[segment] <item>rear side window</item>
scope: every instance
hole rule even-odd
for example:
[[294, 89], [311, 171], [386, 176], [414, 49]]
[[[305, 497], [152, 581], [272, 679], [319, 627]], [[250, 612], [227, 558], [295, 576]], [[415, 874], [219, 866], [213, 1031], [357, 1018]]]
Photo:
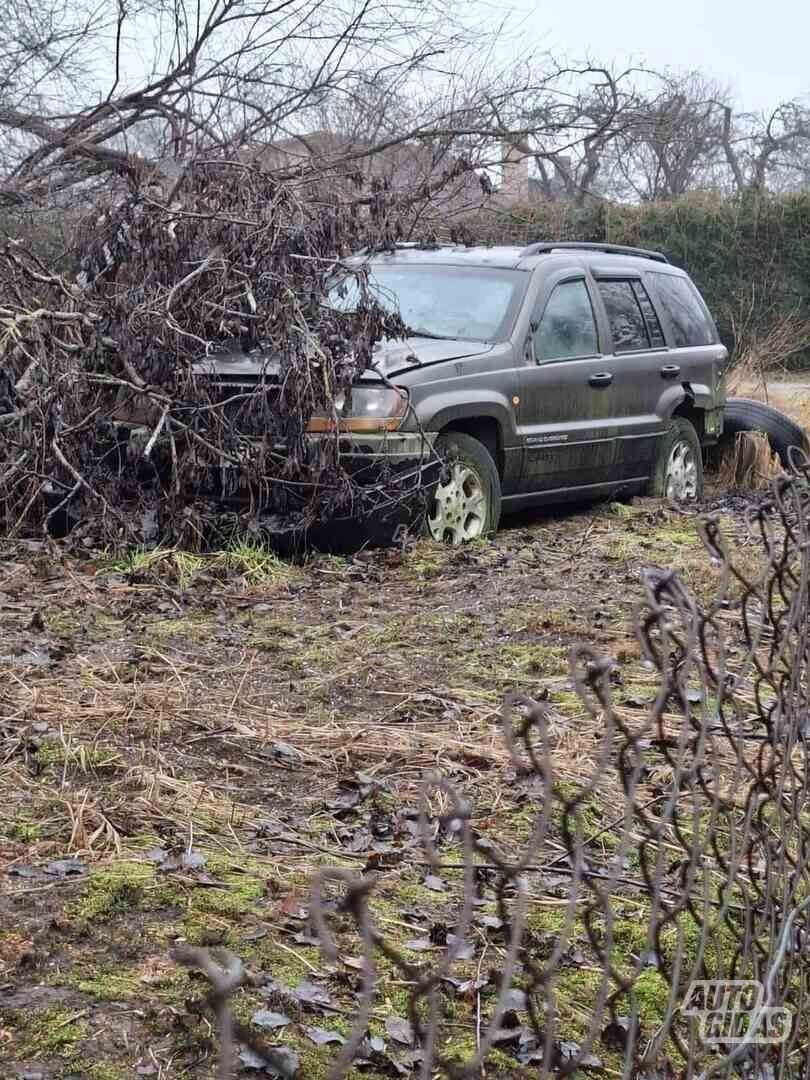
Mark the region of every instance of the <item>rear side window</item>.
[[642, 281], [633, 281], [633, 289], [645, 320], [650, 341], [653, 348], [666, 348], [665, 339], [658, 316], [648, 293]]
[[587, 287], [583, 280], [561, 283], [553, 291], [547, 303], [534, 337], [536, 359], [538, 363], [550, 360], [594, 355], [599, 352], [596, 324]]
[[654, 273], [650, 275], [661, 306], [669, 318], [674, 348], [711, 345], [717, 341], [716, 330], [700, 299], [696, 289], [688, 279], [677, 276], [659, 273]]
[[598, 286], [607, 314], [616, 353], [648, 349], [652, 346], [643, 312], [636, 294], [633, 281], [599, 280]]

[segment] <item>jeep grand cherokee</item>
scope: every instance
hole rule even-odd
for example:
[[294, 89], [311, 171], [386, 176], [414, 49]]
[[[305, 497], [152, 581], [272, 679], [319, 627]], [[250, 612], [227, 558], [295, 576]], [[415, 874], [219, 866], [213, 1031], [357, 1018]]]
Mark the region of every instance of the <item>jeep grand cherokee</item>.
[[[702, 448], [717, 441], [722, 429], [724, 396], [723, 372], [728, 358], [708, 309], [690, 278], [659, 253], [604, 244], [537, 243], [524, 247], [423, 248], [406, 244], [390, 253], [362, 254], [348, 261], [356, 267], [365, 264], [380, 301], [398, 309], [411, 334], [407, 341], [380, 343], [374, 368], [362, 376], [339, 418], [345, 464], [354, 470], [371, 469], [380, 462], [424, 464], [426, 447], [434, 448], [446, 465], [431, 498], [426, 525], [433, 537], [458, 544], [496, 529], [502, 513], [545, 502], [643, 492], [680, 500], [700, 498], [703, 488]], [[226, 352], [206, 361], [198, 370], [233, 387], [268, 377], [268, 358]], [[330, 303], [348, 308], [357, 296], [356, 279], [350, 275], [333, 286]], [[331, 421], [314, 417], [311, 431], [326, 430]]]

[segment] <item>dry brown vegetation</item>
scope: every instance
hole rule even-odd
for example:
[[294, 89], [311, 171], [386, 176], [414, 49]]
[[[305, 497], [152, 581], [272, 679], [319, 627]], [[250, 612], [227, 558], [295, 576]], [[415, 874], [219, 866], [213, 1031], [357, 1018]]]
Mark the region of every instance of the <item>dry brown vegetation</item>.
[[[278, 1031], [252, 1030], [299, 1055], [305, 1077], [321, 1076], [335, 1051], [306, 1035], [313, 1024], [345, 1037], [355, 998], [358, 943], [347, 923], [339, 924], [339, 961], [329, 966], [307, 933], [305, 916], [309, 875], [324, 864], [380, 872], [373, 910], [393, 942], [418, 957], [454, 923], [458, 871], [443, 871], [440, 881], [414, 859], [414, 815], [421, 781], [437, 769], [470, 801], [472, 827], [507, 852], [516, 852], [527, 838], [540, 796], [516, 776], [498, 729], [502, 695], [513, 688], [548, 701], [550, 748], [560, 792], [576, 792], [600, 755], [601, 725], [582, 706], [567, 671], [568, 648], [581, 639], [617, 661], [617, 710], [628, 717], [656, 691], [632, 626], [642, 567], [675, 568], [704, 601], [719, 583], [697, 534], [695, 515], [642, 501], [549, 514], [513, 522], [493, 541], [453, 550], [423, 541], [407, 550], [318, 558], [299, 568], [247, 547], [199, 559], [178, 552], [138, 553], [113, 564], [101, 554], [58, 560], [39, 543], [6, 544], [0, 573], [2, 824], [0, 828], [3, 928], [0, 934], [2, 1049], [13, 1070], [36, 1069], [46, 1076], [122, 1080], [138, 1067], [155, 1076], [212, 1076], [211, 1029], [197, 1004], [205, 984], [167, 960], [172, 943], [225, 944], [277, 990], [248, 985], [235, 998], [236, 1019], [246, 1022], [262, 1007], [288, 1015]], [[586, 942], [575, 933], [570, 947], [582, 958], [560, 973], [557, 990], [561, 1021], [572, 1040], [584, 1029], [593, 981]], [[405, 1016], [408, 982], [385, 964], [369, 1028], [387, 1047], [369, 1076], [383, 1075], [399, 1053], [385, 1023]], [[559, 935], [568, 879], [551, 873], [531, 878], [528, 927], [540, 943]], [[489, 1008], [486, 992], [449, 997], [441, 1049], [462, 1062], [475, 1054], [476, 1010]], [[606, 780], [582, 811], [593, 858], [614, 850], [609, 823], [623, 814], [619, 782]], [[474, 979], [499, 966], [504, 948], [493, 935], [494, 900], [477, 910], [473, 953], [458, 969]], [[619, 904], [621, 940], [629, 958], [643, 950], [643, 901], [629, 888]], [[734, 499], [717, 504], [743, 565], [749, 551]], [[658, 975], [645, 979], [644, 1023], [654, 1025], [667, 997]], [[294, 997], [300, 980], [313, 980], [329, 994], [329, 1008]], [[515, 1075], [515, 1060], [496, 1051], [492, 1074]], [[431, 798], [430, 813], [439, 819], [449, 806], [440, 789]], [[597, 1050], [608, 1075], [618, 1068], [606, 1044]], [[550, 852], [566, 849], [552, 831]]]

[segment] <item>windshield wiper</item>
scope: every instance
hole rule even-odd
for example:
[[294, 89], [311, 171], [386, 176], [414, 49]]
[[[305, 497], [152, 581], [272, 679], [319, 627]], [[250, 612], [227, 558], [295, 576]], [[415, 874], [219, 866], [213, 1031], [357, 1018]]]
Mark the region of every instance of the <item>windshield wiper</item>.
[[436, 334], [424, 329], [408, 330], [408, 336], [413, 337], [437, 340], [455, 340], [454, 338], [444, 335]]

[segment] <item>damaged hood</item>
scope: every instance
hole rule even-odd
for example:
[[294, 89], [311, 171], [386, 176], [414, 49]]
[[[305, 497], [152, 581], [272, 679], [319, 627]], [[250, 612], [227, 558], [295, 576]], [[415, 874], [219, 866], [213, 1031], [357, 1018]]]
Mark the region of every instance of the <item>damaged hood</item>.
[[[490, 351], [494, 347], [486, 342], [434, 339], [416, 337], [401, 341], [387, 341], [379, 343], [374, 350], [374, 364], [387, 379], [409, 370], [442, 362], [482, 355]], [[192, 370], [194, 374], [218, 377], [240, 377], [249, 379], [274, 378], [280, 374], [280, 363], [277, 357], [259, 348], [247, 353], [237, 349], [216, 352], [194, 364]], [[373, 377], [373, 371], [363, 373]]]

